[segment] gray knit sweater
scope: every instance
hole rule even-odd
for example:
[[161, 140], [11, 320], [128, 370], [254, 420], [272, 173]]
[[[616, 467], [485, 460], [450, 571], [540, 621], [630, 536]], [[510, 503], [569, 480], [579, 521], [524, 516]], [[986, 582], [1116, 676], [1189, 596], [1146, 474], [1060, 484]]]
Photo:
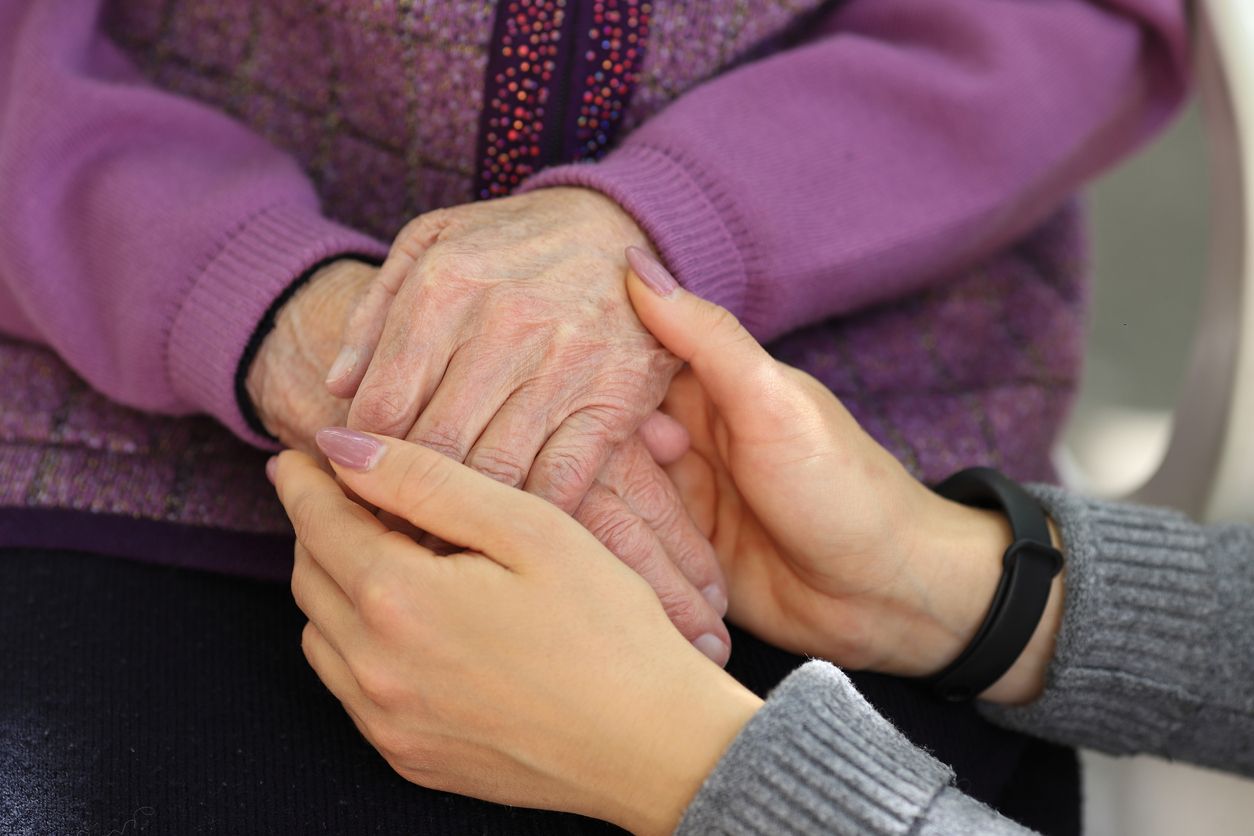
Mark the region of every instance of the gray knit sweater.
[[[1083, 500], [1051, 488], [1031, 488], [1061, 528], [1067, 557], [1066, 597], [1056, 653], [1043, 695], [1031, 705], [1015, 708], [984, 706], [983, 712], [996, 723], [1044, 738], [1118, 754], [1147, 753], [1251, 775], [1254, 768], [1254, 526], [1198, 526], [1176, 512]], [[954, 788], [952, 770], [912, 744], [864, 700], [835, 666], [814, 660], [785, 679], [733, 743], [689, 807], [677, 831], [682, 834], [1023, 834], [1027, 831]]]

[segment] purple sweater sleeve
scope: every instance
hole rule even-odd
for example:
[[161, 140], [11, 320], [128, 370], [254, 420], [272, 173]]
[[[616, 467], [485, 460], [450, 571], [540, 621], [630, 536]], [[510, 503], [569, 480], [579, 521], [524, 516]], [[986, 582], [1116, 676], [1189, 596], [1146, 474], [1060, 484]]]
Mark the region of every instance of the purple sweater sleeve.
[[153, 88], [99, 31], [99, 4], [65, 0], [0, 0], [0, 305], [0, 332], [50, 346], [94, 387], [118, 401], [147, 410], [172, 413], [210, 412], [248, 441], [266, 444], [248, 429], [234, 397], [234, 377], [244, 349], [268, 307], [299, 276], [329, 256], [354, 253], [377, 257], [386, 252], [382, 244], [323, 218], [312, 185], [292, 160], [238, 123], [211, 108]]
[[793, 328], [910, 293], [969, 265], [1029, 231], [1084, 181], [1164, 123], [1186, 88], [1187, 20], [1182, 0], [851, 0], [830, 15], [807, 44], [739, 68], [693, 89], [631, 134], [602, 162], [549, 169], [528, 180], [526, 188], [577, 184], [604, 192], [634, 214], [685, 287], [732, 309], [759, 338], [769, 339]]

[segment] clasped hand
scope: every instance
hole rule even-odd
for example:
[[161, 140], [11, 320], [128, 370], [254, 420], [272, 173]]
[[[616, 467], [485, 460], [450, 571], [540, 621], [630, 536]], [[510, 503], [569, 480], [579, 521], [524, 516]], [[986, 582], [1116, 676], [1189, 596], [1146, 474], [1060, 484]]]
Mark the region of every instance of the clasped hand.
[[248, 388], [264, 424], [287, 445], [312, 452], [313, 432], [335, 424], [419, 443], [511, 487], [521, 487], [573, 515], [625, 563], [649, 581], [679, 631], [720, 664], [727, 660], [731, 642], [721, 618], [726, 608], [725, 584], [709, 543], [695, 529], [671, 483], [649, 455], [636, 430], [652, 415], [650, 426], [666, 426], [654, 413], [680, 363], [640, 323], [623, 288], [625, 246], [648, 244], [634, 220], [609, 199], [589, 190], [558, 188], [431, 212], [417, 218], [400, 231], [381, 269], [349, 262], [333, 265], [283, 308], [250, 373]]
[[[301, 453], [284, 453], [273, 472], [300, 541], [291, 587], [309, 622], [302, 645], [310, 662], [365, 735], [400, 774], [419, 784], [505, 803], [582, 813], [614, 822], [637, 833], [670, 833], [703, 781], [762, 702], [682, 641], [645, 583], [559, 509], [419, 446], [345, 429], [328, 429], [317, 438], [345, 486], [363, 500], [462, 547], [443, 558], [382, 524]], [[842, 664], [904, 674], [928, 674], [948, 663], [972, 635], [993, 592], [1008, 532], [996, 514], [956, 506], [926, 490], [859, 428], [835, 398], [812, 379], [771, 359], [730, 314], [677, 288], [659, 295], [630, 275], [627, 287], [640, 318], [667, 348], [690, 365], [671, 387], [665, 406], [691, 433], [692, 449], [668, 465], [689, 510], [714, 542], [730, 582], [732, 617], [768, 641]], [[1019, 680], [1038, 686], [1048, 651], [1024, 654], [1033, 670]]]

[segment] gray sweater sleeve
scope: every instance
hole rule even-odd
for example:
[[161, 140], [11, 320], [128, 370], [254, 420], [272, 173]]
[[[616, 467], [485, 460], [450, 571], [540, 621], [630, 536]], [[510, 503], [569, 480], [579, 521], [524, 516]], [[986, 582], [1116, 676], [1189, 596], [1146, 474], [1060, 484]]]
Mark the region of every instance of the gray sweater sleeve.
[[[1032, 488], [1061, 527], [1067, 554], [1066, 598], [1057, 651], [1042, 698], [1024, 708], [982, 706], [990, 720], [1038, 736], [1115, 753], [1149, 753], [1254, 775], [1254, 622], [1254, 528], [1246, 526], [1198, 526], [1175, 512], [1079, 499], [1053, 488]], [[731, 746], [684, 814], [678, 833], [779, 834], [838, 833], [881, 834], [1023, 834], [1027, 831], [953, 788], [951, 770], [911, 743], [868, 705], [838, 668], [812, 661], [785, 680]]]
[[1081, 499], [1055, 488], [1035, 487], [1033, 491], [1061, 527], [1067, 560], [1064, 613], [1055, 655], [1041, 699], [1020, 708], [982, 706], [985, 716], [999, 724], [1056, 741], [1121, 754], [1146, 753], [1254, 776], [1254, 573], [1254, 527], [1237, 525], [1199, 526], [1177, 512]]
[[960, 833], [1017, 836], [1028, 832], [952, 787], [953, 771], [907, 739], [869, 705], [840, 670], [825, 662], [811, 661], [786, 678], [736, 738], [688, 808], [676, 832], [685, 836], [713, 834], [760, 834], [764, 836], [806, 836], [813, 834], [916, 834], [923, 836]]

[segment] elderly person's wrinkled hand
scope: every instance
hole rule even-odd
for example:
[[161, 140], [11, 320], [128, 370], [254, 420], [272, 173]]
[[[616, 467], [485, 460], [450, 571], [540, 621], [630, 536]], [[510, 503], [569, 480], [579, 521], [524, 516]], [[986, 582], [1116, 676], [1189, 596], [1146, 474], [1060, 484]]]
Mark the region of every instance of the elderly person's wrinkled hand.
[[614, 447], [629, 438], [660, 402], [680, 363], [642, 327], [624, 293], [625, 246], [647, 246], [647, 239], [631, 217], [609, 199], [588, 189], [558, 188], [431, 212], [414, 219], [400, 234], [368, 294], [350, 320], [339, 357], [327, 376], [327, 388], [338, 397], [353, 397], [348, 426], [418, 442], [509, 485], [523, 487], [571, 513], [578, 507]]

